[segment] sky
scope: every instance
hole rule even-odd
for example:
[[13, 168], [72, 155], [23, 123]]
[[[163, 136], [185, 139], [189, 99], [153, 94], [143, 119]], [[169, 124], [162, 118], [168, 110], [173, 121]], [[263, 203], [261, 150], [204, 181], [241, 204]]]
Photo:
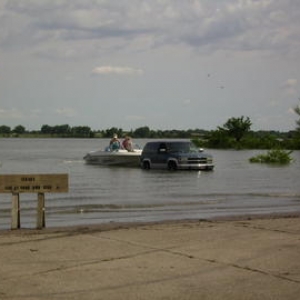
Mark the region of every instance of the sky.
[[0, 0], [0, 124], [13, 128], [20, 124], [28, 130], [38, 130], [44, 125], [88, 126], [93, 130], [102, 130], [114, 127], [131, 130], [146, 126], [154, 130], [183, 130], [194, 129], [215, 130], [230, 118], [249, 117], [252, 123], [252, 130], [294, 131], [298, 117], [293, 110], [299, 104], [300, 90], [300, 0], [95, 0]]

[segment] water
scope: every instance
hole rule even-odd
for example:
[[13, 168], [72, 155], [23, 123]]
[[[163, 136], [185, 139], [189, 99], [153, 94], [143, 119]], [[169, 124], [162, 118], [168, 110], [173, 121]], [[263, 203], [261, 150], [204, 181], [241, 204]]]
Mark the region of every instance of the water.
[[[129, 222], [192, 219], [200, 219], [218, 216], [227, 216], [248, 214], [287, 213], [300, 211], [300, 192], [299, 183], [300, 151], [294, 151], [292, 155], [296, 161], [288, 166], [271, 166], [249, 163], [248, 159], [252, 156], [263, 151], [236, 151], [210, 150], [214, 157], [216, 169], [212, 172], [182, 171], [175, 172], [151, 170], [147, 171], [136, 168], [105, 167], [86, 165], [82, 158], [86, 152], [105, 147], [109, 140], [95, 139], [0, 139], [0, 174], [37, 173], [69, 173], [69, 193], [59, 194], [46, 194], [46, 227], [52, 227], [72, 225], [95, 224], [110, 222]], [[37, 198], [36, 194], [21, 194], [21, 228], [35, 228]], [[11, 199], [11, 194], [0, 194], [0, 229], [10, 229]], [[135, 140], [143, 147], [147, 140]]]

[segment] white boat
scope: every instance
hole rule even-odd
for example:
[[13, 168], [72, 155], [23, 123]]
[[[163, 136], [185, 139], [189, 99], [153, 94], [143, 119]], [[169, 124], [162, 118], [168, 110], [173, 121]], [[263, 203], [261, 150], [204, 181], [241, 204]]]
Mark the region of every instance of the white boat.
[[108, 147], [103, 150], [98, 150], [92, 151], [86, 154], [83, 159], [84, 159], [86, 163], [91, 164], [95, 164], [111, 166], [138, 167], [140, 166], [140, 158], [142, 150], [137, 145], [132, 151], [128, 151], [124, 149], [120, 149], [111, 151], [109, 147]]

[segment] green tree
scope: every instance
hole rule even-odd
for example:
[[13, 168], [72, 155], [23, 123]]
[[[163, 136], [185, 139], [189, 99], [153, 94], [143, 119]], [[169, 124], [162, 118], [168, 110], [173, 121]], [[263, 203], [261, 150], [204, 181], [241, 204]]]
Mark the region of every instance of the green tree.
[[53, 131], [53, 127], [52, 127], [48, 125], [44, 124], [45, 125], [42, 125], [41, 129], [41, 133], [46, 134], [51, 134]]
[[[295, 113], [299, 115], [300, 117], [300, 104], [294, 108]], [[299, 133], [300, 131], [300, 119], [296, 121], [297, 127], [296, 129]], [[300, 98], [299, 99], [300, 101]]]
[[71, 129], [69, 125], [68, 124], [64, 124], [62, 125], [58, 125], [54, 126], [54, 133], [59, 134], [57, 135], [61, 135], [68, 136], [70, 133]]
[[222, 131], [223, 131], [227, 132], [229, 136], [233, 137], [236, 141], [238, 144], [244, 136], [249, 132], [252, 124], [248, 116], [245, 119], [243, 115], [242, 117], [238, 118], [233, 117], [229, 119], [228, 120], [223, 126], [218, 128]]
[[72, 132], [72, 136], [77, 137], [83, 137], [88, 138], [86, 137], [91, 137], [92, 133], [91, 128], [87, 126], [75, 126], [77, 127], [72, 127], [71, 132]]
[[13, 130], [13, 132], [17, 134], [21, 134], [25, 133], [26, 130], [24, 126], [20, 125], [16, 126]]
[[0, 127], [0, 134], [7, 135], [9, 135], [11, 132], [11, 128], [9, 126], [3, 125], [1, 126]]
[[134, 137], [141, 138], [149, 138], [150, 136], [150, 128], [148, 126], [144, 126], [144, 127], [137, 128], [133, 133]]
[[123, 134], [123, 130], [121, 129], [115, 128], [117, 127], [113, 127], [109, 129], [108, 129], [103, 132], [103, 137], [110, 138], [112, 138], [114, 134], [117, 134], [120, 138]]
[[232, 148], [233, 146], [232, 140], [225, 131], [221, 129], [217, 129], [217, 130], [211, 132], [211, 133], [208, 137], [208, 139], [207, 146], [211, 148]]
[[[296, 122], [297, 125], [294, 137], [294, 149], [300, 149], [300, 120], [299, 118]], [[297, 115], [300, 116], [300, 104], [299, 102], [298, 106], [295, 107], [294, 110]], [[300, 97], [299, 100], [300, 102]]]

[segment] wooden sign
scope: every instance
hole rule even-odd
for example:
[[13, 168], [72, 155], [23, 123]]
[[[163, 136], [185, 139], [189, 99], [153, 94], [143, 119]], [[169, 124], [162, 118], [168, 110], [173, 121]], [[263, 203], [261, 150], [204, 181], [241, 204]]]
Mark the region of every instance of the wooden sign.
[[0, 175], [0, 193], [11, 193], [15, 194], [22, 193], [64, 193], [68, 192], [69, 187], [68, 180], [68, 174], [10, 174], [8, 175]]

